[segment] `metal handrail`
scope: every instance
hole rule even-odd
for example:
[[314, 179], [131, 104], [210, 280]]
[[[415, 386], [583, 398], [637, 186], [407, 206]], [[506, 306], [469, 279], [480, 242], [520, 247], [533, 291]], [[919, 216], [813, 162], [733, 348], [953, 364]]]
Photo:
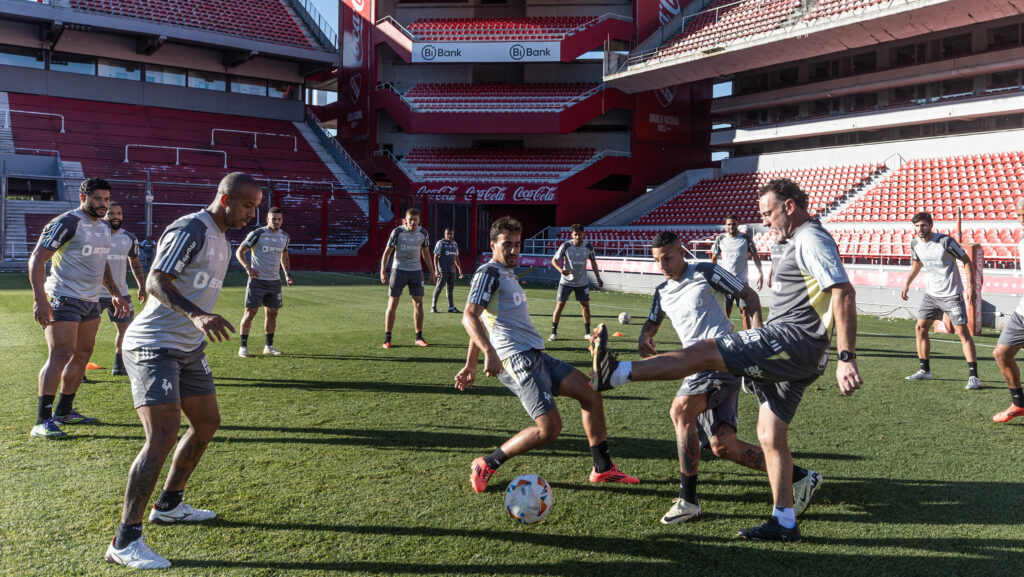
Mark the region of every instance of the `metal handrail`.
[[395, 94], [398, 98], [412, 110], [419, 112], [418, 107], [414, 103], [409, 100], [390, 82], [385, 81], [377, 84], [376, 89], [379, 90], [389, 90]]
[[297, 136], [285, 134], [264, 132], [229, 129], [217, 128], [211, 129], [211, 138], [210, 145], [215, 146], [215, 133], [219, 131], [244, 134], [250, 134], [254, 135], [254, 142], [253, 149], [258, 149], [258, 135], [273, 136], [289, 138], [293, 138], [293, 152], [297, 152]]
[[613, 13], [606, 13], [585, 23], [567, 31], [564, 35], [568, 36], [592, 27], [604, 21], [612, 19], [618, 20], [629, 23], [633, 23], [633, 18], [626, 16]]
[[411, 40], [416, 41], [416, 35], [414, 34], [390, 15], [386, 15], [376, 21], [376, 25], [378, 26], [385, 22], [389, 22], [401, 31], [405, 35]]
[[56, 113], [41, 112], [9, 109], [3, 109], [5, 119], [3, 128], [6, 129], [11, 126], [11, 113], [16, 113], [36, 115], [58, 117], [61, 121], [61, 128], [60, 133], [65, 133], [65, 119], [63, 115]]
[[15, 153], [22, 151], [34, 153], [52, 153], [47, 155], [56, 157], [58, 163], [62, 162], [59, 150], [17, 147], [14, 147]]
[[[485, 110], [491, 112], [561, 112], [608, 88], [607, 83], [601, 83], [564, 101], [553, 103], [557, 105], [550, 108], [501, 107], [500, 103], [494, 106], [494, 110], [489, 109], [491, 105], [483, 105], [475, 104], [481, 108], [469, 108], [469, 110]], [[393, 85], [389, 82], [379, 82], [376, 90], [390, 90], [406, 105], [415, 112], [426, 112], [406, 97]], [[450, 107], [430, 112], [452, 112], [458, 110]], [[467, 106], [474, 106], [470, 102]]]
[[291, 0], [303, 8], [311, 21], [317, 25], [320, 30], [335, 49], [338, 49], [338, 35], [327, 19], [322, 16], [310, 0]]
[[176, 154], [175, 166], [180, 165], [180, 151], [184, 150], [189, 151], [193, 151], [207, 153], [218, 153], [223, 155], [224, 160], [224, 164], [223, 168], [227, 169], [227, 153], [223, 151], [217, 150], [200, 149], [196, 148], [156, 145], [138, 144], [133, 143], [125, 145], [124, 163], [129, 163], [128, 152], [130, 147], [142, 148], [159, 149], [175, 150]]
[[314, 132], [324, 145], [329, 147], [328, 150], [334, 151], [340, 155], [339, 163], [348, 163], [351, 168], [359, 179], [362, 180], [367, 190], [378, 190], [372, 179], [367, 175], [355, 160], [340, 144], [337, 140], [328, 135], [316, 120], [315, 114], [307, 106], [305, 118], [306, 123]]

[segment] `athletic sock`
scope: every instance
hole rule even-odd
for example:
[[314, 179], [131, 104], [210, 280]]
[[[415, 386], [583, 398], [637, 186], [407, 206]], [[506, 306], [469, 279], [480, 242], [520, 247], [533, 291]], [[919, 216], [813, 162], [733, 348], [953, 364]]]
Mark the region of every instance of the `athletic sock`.
[[491, 469], [496, 470], [505, 462], [509, 459], [507, 456], [499, 446], [490, 454], [483, 457], [484, 461]]
[[266, 333], [266, 346], [273, 346], [274, 334], [275, 333]]
[[1011, 388], [1010, 390], [1012, 402], [1013, 405], [1020, 408], [1024, 408], [1024, 389], [1020, 388]]
[[553, 334], [557, 334], [558, 323], [554, 322], [553, 321], [552, 326], [551, 333]]
[[614, 372], [613, 372], [610, 380], [610, 384], [615, 387], [628, 382], [631, 382], [631, 362], [627, 361], [621, 361]]
[[423, 338], [422, 331], [419, 331], [415, 333], [415, 336], [416, 340], [423, 340]]
[[793, 469], [793, 483], [797, 482], [805, 478], [808, 474], [807, 470], [794, 464]]
[[160, 495], [158, 500], [154, 508], [159, 511], [168, 511], [173, 509], [182, 503], [183, 499], [183, 491], [171, 491], [163, 490]]
[[240, 337], [240, 346], [245, 347], [247, 347], [247, 343], [249, 335], [247, 334], [242, 334]]
[[55, 409], [54, 414], [58, 416], [64, 416], [69, 415], [73, 407], [73, 402], [76, 395], [74, 394], [67, 394], [61, 393]]
[[123, 358], [123, 353], [115, 353], [115, 357], [114, 366], [115, 369], [124, 369]]
[[696, 474], [689, 476], [682, 472], [680, 472], [680, 484], [679, 497], [694, 505], [699, 505], [696, 494], [698, 479], [698, 475]]
[[920, 368], [922, 370], [926, 372], [930, 372], [930, 359], [924, 358], [926, 359], [923, 359], [919, 358]]
[[977, 362], [968, 362], [969, 372], [969, 377], [973, 377], [978, 378], [977, 366]]
[[591, 333], [591, 326], [589, 323], [585, 323], [585, 334], [590, 335]]
[[385, 334], [385, 342], [390, 342], [391, 340], [392, 335], [391, 331], [386, 331]]
[[143, 527], [142, 523], [134, 524], [130, 524], [120, 523], [113, 544], [116, 549], [123, 549], [129, 544], [137, 540], [141, 537]]
[[38, 397], [37, 418], [37, 424], [41, 424], [52, 417], [53, 404], [55, 397], [54, 395], [43, 395]]
[[594, 468], [597, 473], [602, 473], [610, 470], [613, 466], [611, 459], [607, 441], [603, 441], [597, 445], [590, 447], [594, 464]]
[[792, 507], [785, 508], [773, 507], [773, 511], [772, 515], [777, 518], [781, 526], [787, 529], [791, 529], [797, 526], [795, 512]]

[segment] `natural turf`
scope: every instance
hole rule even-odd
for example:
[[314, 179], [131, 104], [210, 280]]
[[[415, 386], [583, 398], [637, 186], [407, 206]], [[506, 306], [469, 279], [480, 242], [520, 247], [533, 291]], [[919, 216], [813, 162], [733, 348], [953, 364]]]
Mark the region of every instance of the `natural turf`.
[[[806, 393], [789, 438], [798, 463], [821, 472], [826, 482], [800, 524], [806, 541], [796, 545], [749, 543], [734, 538], [736, 530], [762, 521], [771, 509], [767, 477], [704, 453], [699, 492], [705, 515], [696, 523], [665, 527], [657, 522], [677, 493], [678, 469], [668, 408], [677, 386], [671, 383], [630, 384], [605, 395], [612, 456], [622, 469], [641, 478], [641, 485], [591, 485], [586, 481], [591, 465], [576, 403], [560, 399], [565, 433], [556, 443], [505, 464], [486, 494], [473, 494], [468, 484], [469, 463], [530, 422], [518, 402], [497, 380], [483, 377], [475, 390], [458, 393], [451, 384], [465, 357], [466, 337], [456, 314], [426, 314], [427, 349], [412, 346], [410, 297], [402, 301], [392, 351], [380, 349], [385, 289], [368, 277], [327, 274], [296, 274], [296, 286], [286, 289], [275, 345], [287, 356], [237, 358], [237, 340], [207, 347], [224, 422], [185, 492], [188, 503], [217, 511], [219, 520], [199, 526], [145, 527], [146, 541], [175, 564], [167, 575], [645, 575], [1006, 575], [1018, 572], [1024, 548], [1020, 532], [1024, 419], [999, 426], [989, 419], [1010, 400], [990, 354], [997, 335], [991, 330], [978, 339], [983, 390], [965, 392], [966, 369], [956, 337], [938, 335], [933, 345], [933, 382], [905, 382], [902, 377], [916, 370], [912, 323], [861, 317], [858, 353], [866, 388], [847, 399], [835, 388], [834, 365]], [[0, 573], [7, 575], [127, 574], [128, 569], [106, 566], [101, 559], [118, 521], [128, 468], [142, 442], [126, 377], [111, 377], [113, 326], [104, 319], [93, 359], [107, 370], [90, 372], [76, 405], [103, 424], [65, 428], [72, 436], [63, 442], [29, 438], [36, 404], [36, 375], [47, 354], [42, 333], [31, 317], [31, 298], [25, 275], [1, 275], [0, 280], [0, 396]], [[527, 471], [543, 475], [554, 487], [554, 511], [541, 525], [522, 527], [506, 516], [501, 503], [504, 484]], [[613, 323], [623, 309], [638, 319], [613, 344], [624, 358], [635, 358], [635, 343], [650, 297], [594, 292], [595, 322]], [[571, 301], [551, 353], [581, 367], [588, 365], [578, 308]], [[236, 324], [241, 315], [243, 279], [233, 274], [216, 310]], [[554, 290], [528, 287], [535, 325], [547, 335]], [[740, 396], [740, 437], [754, 442], [755, 399]], [[249, 349], [262, 351], [262, 314], [254, 325]], [[678, 342], [667, 323], [658, 340], [663, 350]], [[461, 283], [456, 292], [461, 307], [467, 287]]]

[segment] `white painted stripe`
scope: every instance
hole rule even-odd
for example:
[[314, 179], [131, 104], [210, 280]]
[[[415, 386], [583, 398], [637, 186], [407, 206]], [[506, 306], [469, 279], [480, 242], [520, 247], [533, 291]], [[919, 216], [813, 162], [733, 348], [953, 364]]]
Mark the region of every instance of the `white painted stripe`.
[[[881, 333], [874, 333], [858, 331], [857, 335], [881, 337], [891, 337], [893, 338], [906, 336], [904, 335], [896, 335]], [[961, 345], [960, 340], [952, 341], [954, 340], [940, 339], [930, 336], [930, 342], [938, 342]], [[990, 345], [988, 344], [975, 342], [975, 346], [980, 347], [995, 348], [996, 345]]]

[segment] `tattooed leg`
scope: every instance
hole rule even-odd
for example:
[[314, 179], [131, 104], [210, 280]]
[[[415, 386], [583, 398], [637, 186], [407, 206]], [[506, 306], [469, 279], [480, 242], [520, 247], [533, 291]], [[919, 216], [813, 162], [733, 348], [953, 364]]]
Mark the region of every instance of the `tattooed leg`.
[[155, 487], [163, 465], [175, 442], [180, 424], [180, 406], [176, 403], [163, 404], [139, 407], [138, 412], [146, 434], [146, 442], [130, 468], [121, 521], [126, 524], [136, 524], [142, 522], [147, 505]]
[[697, 427], [697, 417], [706, 409], [707, 403], [706, 395], [698, 395], [694, 396], [681, 396], [674, 399], [670, 411], [677, 437], [677, 453], [681, 472], [688, 476], [697, 475], [700, 456], [700, 442]]
[[715, 433], [710, 442], [713, 453], [718, 457], [727, 459], [746, 467], [761, 471], [766, 471], [766, 466], [764, 453], [760, 447], [742, 441], [736, 436], [736, 432], [729, 424], [722, 424]]
[[186, 433], [179, 442], [173, 458], [170, 470], [165, 481], [164, 491], [182, 491], [220, 424], [220, 415], [216, 395], [203, 395], [182, 398], [181, 407], [190, 426]]

